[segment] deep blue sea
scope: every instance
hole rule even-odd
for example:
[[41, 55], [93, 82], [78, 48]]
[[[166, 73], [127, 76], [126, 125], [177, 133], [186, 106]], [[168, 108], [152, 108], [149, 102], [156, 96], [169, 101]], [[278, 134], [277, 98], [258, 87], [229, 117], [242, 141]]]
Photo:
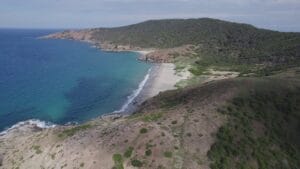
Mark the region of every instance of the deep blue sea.
[[138, 54], [133, 52], [105, 52], [92, 47], [88, 44], [80, 42], [65, 40], [61, 40], [37, 39], [39, 37], [56, 31], [53, 30], [38, 30], [0, 29], [0, 131], [18, 122], [30, 119], [37, 119], [58, 124], [64, 124], [70, 122], [82, 122], [97, 116], [120, 109], [134, 90], [138, 88], [139, 84], [143, 80], [151, 65], [137, 60]]

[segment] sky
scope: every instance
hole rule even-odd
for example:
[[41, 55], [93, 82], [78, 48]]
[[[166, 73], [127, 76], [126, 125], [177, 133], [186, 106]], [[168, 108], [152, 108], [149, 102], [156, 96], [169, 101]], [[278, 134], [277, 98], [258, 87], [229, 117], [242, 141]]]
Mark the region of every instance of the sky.
[[82, 28], [105, 27], [112, 27], [126, 25], [152, 19], [181, 18], [200, 18], [205, 17], [221, 19], [225, 20], [252, 24], [258, 27], [282, 31], [296, 31], [300, 32], [300, 0], [0, 0], [0, 28]]

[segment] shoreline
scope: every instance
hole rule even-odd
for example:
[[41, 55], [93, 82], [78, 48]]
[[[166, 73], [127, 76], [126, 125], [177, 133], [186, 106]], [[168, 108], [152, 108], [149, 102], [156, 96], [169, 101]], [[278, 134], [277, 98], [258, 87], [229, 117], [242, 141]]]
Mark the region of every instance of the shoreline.
[[[133, 113], [142, 103], [148, 99], [153, 97], [164, 91], [176, 89], [175, 84], [180, 81], [186, 79], [190, 77], [190, 73], [183, 72], [181, 76], [176, 73], [175, 68], [175, 64], [171, 63], [152, 63], [153, 65], [148, 71], [143, 80], [139, 83], [138, 88], [132, 91], [128, 98], [121, 107], [113, 112], [107, 113], [91, 119], [87, 120], [86, 122], [95, 120], [96, 119], [111, 118], [113, 119], [122, 117], [127, 116]], [[24, 130], [31, 128], [31, 127], [36, 128], [44, 129], [51, 128], [59, 126], [67, 126], [74, 125], [74, 123], [70, 124], [71, 123], [61, 124], [55, 124], [51, 122], [47, 122], [37, 119], [29, 119], [24, 121], [21, 121], [13, 125], [8, 127], [0, 132], [0, 136], [2, 136], [19, 129]], [[138, 58], [145, 56], [149, 53], [153, 52], [153, 50], [127, 50], [130, 52], [135, 52], [139, 54]]]
[[161, 92], [165, 92], [164, 91], [177, 89], [175, 86], [179, 81], [187, 79], [192, 75], [188, 72], [182, 72], [182, 74], [178, 75], [175, 70], [175, 64], [171, 63], [155, 63], [151, 68], [150, 72], [149, 73], [149, 77], [147, 81], [140, 92], [132, 101], [128, 106], [127, 108], [123, 113], [124, 115], [128, 115], [132, 113], [145, 101], [157, 95]]
[[[139, 84], [137, 89], [133, 90], [124, 103], [119, 109], [107, 114], [101, 115], [101, 117], [114, 116], [123, 116], [129, 115], [135, 111], [144, 101], [159, 94], [159, 92], [163, 92], [163, 91], [176, 89], [175, 84], [181, 80], [189, 78], [190, 74], [187, 76], [180, 76], [176, 73], [175, 68], [175, 64], [171, 63], [153, 63], [152, 67], [148, 71], [144, 78]], [[127, 52], [134, 52], [139, 54], [138, 59], [139, 59], [154, 51], [155, 50], [128, 50]], [[162, 80], [167, 80], [169, 83], [162, 82]], [[145, 59], [141, 61], [146, 62]], [[126, 51], [117, 51], [120, 52], [124, 52]]]
[[[150, 68], [144, 79], [140, 82], [139, 87], [132, 92], [132, 94], [128, 96], [128, 99], [124, 103], [119, 110], [101, 115], [97, 117], [87, 120], [86, 122], [92, 121], [98, 119], [112, 119], [112, 120], [116, 119], [130, 115], [137, 110], [140, 105], [145, 101], [157, 95], [161, 92], [167, 91], [168, 90], [172, 90], [176, 89], [175, 84], [180, 81], [189, 78], [190, 74], [185, 73], [185, 75], [181, 76], [176, 73], [175, 69], [175, 65], [171, 63], [156, 63]], [[0, 137], [13, 132], [21, 130], [22, 131], [29, 131], [33, 129], [43, 129], [54, 128], [64, 126], [71, 126], [76, 123], [56, 124], [49, 122], [44, 121], [37, 119], [29, 119], [24, 121], [21, 121], [13, 125], [8, 127], [2, 131], [0, 131]], [[131, 99], [130, 96], [135, 96]], [[140, 86], [142, 83], [142, 87]], [[134, 92], [138, 91], [138, 93]]]

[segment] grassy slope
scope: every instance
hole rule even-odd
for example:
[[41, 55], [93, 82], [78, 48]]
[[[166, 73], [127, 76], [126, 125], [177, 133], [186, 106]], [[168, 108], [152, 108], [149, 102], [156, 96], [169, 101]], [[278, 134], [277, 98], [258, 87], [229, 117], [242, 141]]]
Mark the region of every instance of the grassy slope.
[[[225, 106], [218, 107], [218, 113], [227, 116], [227, 122], [220, 128], [216, 134], [216, 142], [208, 152], [208, 156], [211, 161], [211, 169], [232, 169], [236, 168], [243, 169], [271, 169], [275, 168], [290, 169], [296, 169], [300, 167], [300, 110], [300, 73], [299, 69], [293, 69], [286, 72], [272, 76], [256, 78], [238, 78], [234, 80], [214, 82], [198, 90], [205, 90], [214, 89], [211, 95], [216, 94], [221, 88], [231, 86], [236, 86], [238, 91], [233, 98], [229, 100]], [[171, 107], [182, 104], [190, 110], [196, 107], [189, 107], [186, 103], [188, 98], [192, 98], [200, 101], [202, 97], [205, 97], [205, 93], [177, 91], [177, 95], [166, 95], [155, 102], [162, 107]], [[195, 135], [195, 131], [190, 134]]]

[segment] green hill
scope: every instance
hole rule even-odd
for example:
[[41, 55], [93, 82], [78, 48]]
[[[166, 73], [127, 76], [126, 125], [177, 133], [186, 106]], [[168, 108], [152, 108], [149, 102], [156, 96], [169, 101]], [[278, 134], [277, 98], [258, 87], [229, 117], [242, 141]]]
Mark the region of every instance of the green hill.
[[215, 62], [240, 63], [246, 64], [253, 63], [284, 64], [290, 64], [295, 65], [300, 63], [300, 33], [285, 33], [255, 28], [254, 26], [206, 18], [200, 19], [178, 19], [156, 20], [152, 20], [128, 26], [113, 28], [104, 28], [92, 29], [92, 33], [94, 41], [108, 41], [114, 44], [121, 45], [128, 45], [146, 48], [171, 48], [189, 44], [195, 45], [200, 47], [195, 51], [201, 56], [204, 56]]

